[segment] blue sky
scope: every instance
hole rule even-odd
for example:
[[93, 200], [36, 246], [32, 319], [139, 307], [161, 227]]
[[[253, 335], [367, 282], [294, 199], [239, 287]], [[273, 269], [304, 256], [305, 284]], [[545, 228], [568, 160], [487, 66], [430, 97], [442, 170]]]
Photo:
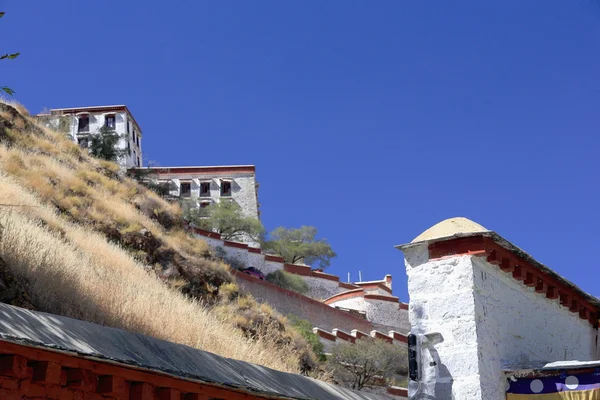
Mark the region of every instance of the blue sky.
[[0, 22], [1, 52], [21, 51], [18, 60], [0, 62], [0, 83], [16, 89], [16, 98], [33, 113], [48, 108], [127, 103], [143, 130], [145, 160], [167, 165], [255, 164], [260, 185], [259, 198], [265, 227], [315, 225], [339, 255], [328, 272], [356, 278], [360, 269], [364, 280], [378, 279], [389, 273], [394, 275], [395, 294], [408, 301], [402, 254], [392, 246], [409, 241], [430, 226], [448, 217], [466, 216], [497, 232], [594, 295], [600, 295], [597, 249], [600, 238], [599, 138], [600, 120], [600, 1], [588, 0], [407, 2], [401, 1], [107, 1], [0, 1], [1, 10], [8, 12]]

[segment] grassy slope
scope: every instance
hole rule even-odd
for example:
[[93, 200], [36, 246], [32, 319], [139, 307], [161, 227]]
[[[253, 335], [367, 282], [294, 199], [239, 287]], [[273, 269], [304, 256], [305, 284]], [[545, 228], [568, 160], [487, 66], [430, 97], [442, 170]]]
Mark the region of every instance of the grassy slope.
[[125, 329], [192, 346], [225, 356], [256, 363], [284, 371], [298, 372], [300, 360], [313, 358], [305, 342], [289, 328], [285, 319], [277, 315], [268, 307], [258, 305], [253, 299], [239, 294], [226, 265], [215, 260], [205, 242], [188, 235], [179, 224], [180, 208], [166, 202], [131, 179], [120, 177], [116, 165], [92, 158], [60, 133], [45, 128], [23, 110], [0, 102], [0, 205], [0, 222], [2, 229], [0, 240], [0, 255], [12, 272], [24, 282], [34, 307], [40, 310]]

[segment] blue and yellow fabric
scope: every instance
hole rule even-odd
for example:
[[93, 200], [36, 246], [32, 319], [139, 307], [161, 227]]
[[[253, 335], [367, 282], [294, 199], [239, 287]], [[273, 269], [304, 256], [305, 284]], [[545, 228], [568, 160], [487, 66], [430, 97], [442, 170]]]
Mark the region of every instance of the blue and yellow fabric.
[[521, 378], [513, 381], [509, 378], [509, 387], [506, 398], [508, 400], [600, 400], [600, 372], [592, 372], [584, 374], [564, 374], [555, 376], [534, 378]]

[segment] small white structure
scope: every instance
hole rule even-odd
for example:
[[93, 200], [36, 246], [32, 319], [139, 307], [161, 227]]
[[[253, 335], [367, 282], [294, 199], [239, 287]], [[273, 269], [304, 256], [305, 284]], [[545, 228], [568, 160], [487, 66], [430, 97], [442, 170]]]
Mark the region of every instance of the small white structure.
[[122, 150], [126, 150], [125, 155], [119, 160], [119, 164], [124, 168], [142, 167], [142, 131], [126, 105], [112, 105], [110, 106], [78, 107], [74, 108], [51, 109], [48, 114], [40, 114], [36, 117], [46, 121], [49, 126], [55, 129], [66, 131], [72, 138], [77, 143], [82, 147], [87, 148], [92, 135], [99, 133], [101, 127], [107, 127], [123, 137], [116, 146]]
[[168, 184], [170, 196], [197, 201], [199, 207], [204, 208], [211, 204], [226, 200], [233, 201], [240, 206], [244, 214], [258, 219], [260, 215], [258, 199], [258, 184], [256, 180], [255, 165], [234, 165], [232, 166], [181, 166], [169, 167], [135, 168], [142, 171], [152, 171], [157, 183]]
[[419, 349], [420, 379], [411, 380], [409, 386], [410, 399], [469, 399], [498, 400], [505, 399], [508, 385], [504, 371], [526, 369], [552, 362], [574, 360], [585, 361], [598, 360], [597, 330], [600, 301], [584, 292], [495, 233], [465, 218], [454, 218], [442, 222], [429, 229], [410, 243], [398, 247], [404, 252], [410, 298], [409, 313], [411, 332], [421, 339]]

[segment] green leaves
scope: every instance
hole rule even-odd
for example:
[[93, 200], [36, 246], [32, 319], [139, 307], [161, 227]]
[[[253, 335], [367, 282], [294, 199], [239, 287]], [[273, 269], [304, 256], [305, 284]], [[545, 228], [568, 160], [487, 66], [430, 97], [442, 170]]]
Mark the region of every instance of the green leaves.
[[5, 14], [5, 12], [0, 12], [0, 18], [4, 16]]
[[330, 259], [336, 257], [336, 253], [331, 248], [328, 242], [324, 239], [316, 239], [317, 229], [311, 226], [302, 226], [301, 228], [295, 229], [291, 229], [279, 227], [270, 233], [270, 240], [264, 243], [263, 249], [271, 251], [284, 258], [287, 263], [295, 263], [302, 260], [306, 265], [312, 265], [318, 262], [319, 268], [325, 268], [330, 265]]
[[0, 87], [0, 91], [3, 91], [9, 95], [14, 95], [15, 91], [12, 89], [8, 87]]
[[3, 59], [13, 59], [17, 58], [20, 54], [20, 52], [18, 52], [16, 53], [8, 54], [8, 53], [1, 56], [0, 55], [0, 60]]

